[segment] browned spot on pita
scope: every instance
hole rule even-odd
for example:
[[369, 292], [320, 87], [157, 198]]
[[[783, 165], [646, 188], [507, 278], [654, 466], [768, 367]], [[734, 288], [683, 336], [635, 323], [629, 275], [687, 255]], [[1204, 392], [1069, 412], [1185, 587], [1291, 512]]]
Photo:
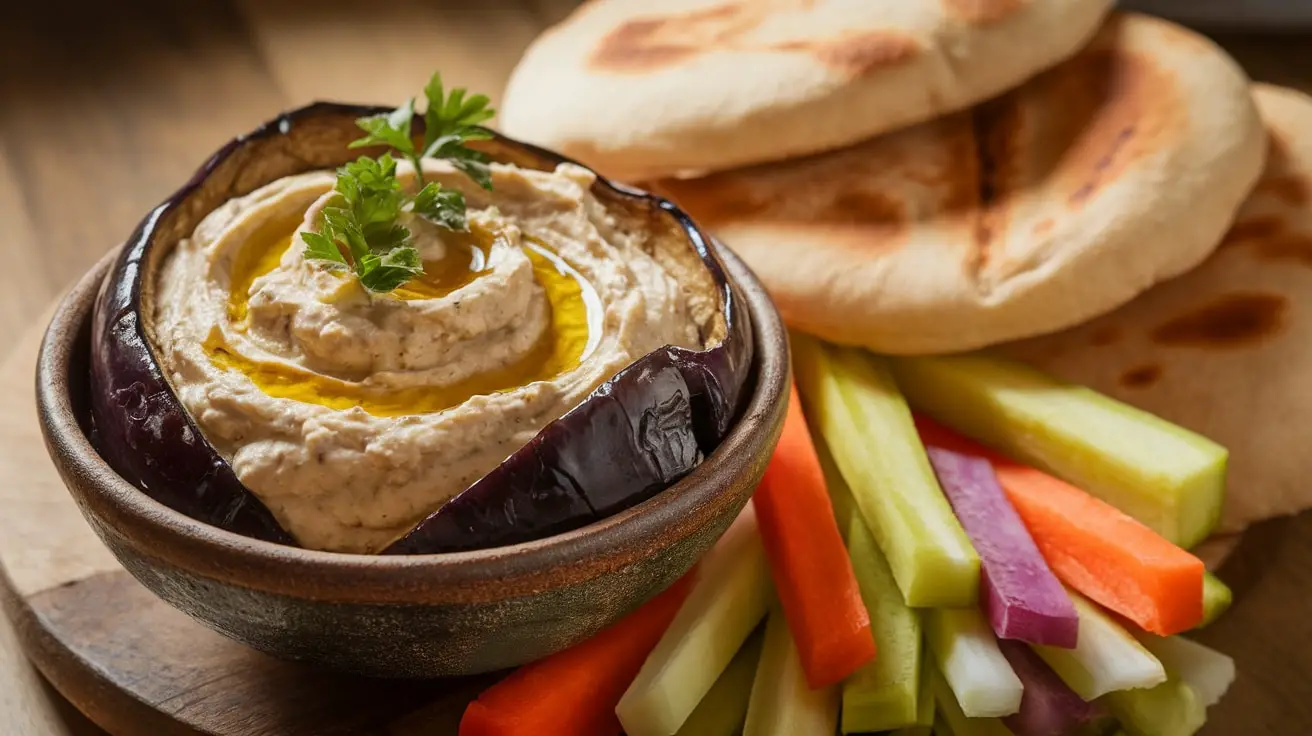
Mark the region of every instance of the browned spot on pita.
[[778, 44], [772, 48], [784, 51], [798, 51], [808, 53], [825, 65], [850, 77], [859, 77], [880, 68], [898, 64], [916, 56], [920, 48], [915, 40], [905, 35], [882, 31], [847, 34], [833, 39], [818, 41], [789, 41]]
[[1285, 231], [1267, 239], [1253, 241], [1252, 245], [1260, 257], [1271, 260], [1295, 260], [1308, 265], [1312, 265], [1312, 236], [1299, 232]]
[[1162, 377], [1162, 369], [1159, 365], [1151, 364], [1145, 364], [1125, 371], [1120, 378], [1121, 385], [1127, 388], [1140, 389], [1149, 387], [1157, 382]]
[[633, 72], [649, 72], [659, 68], [677, 65], [701, 53], [732, 44], [762, 22], [762, 15], [749, 11], [749, 6], [737, 3], [729, 3], [679, 15], [651, 16], [629, 20], [606, 35], [589, 58], [589, 66], [606, 71]]
[[1309, 184], [1307, 179], [1294, 175], [1264, 177], [1255, 188], [1257, 192], [1268, 194], [1290, 205], [1298, 206], [1306, 204], [1309, 200]]
[[[1032, 121], [1031, 128], [1043, 130], [1043, 140], [1027, 140], [1032, 177], [1059, 183], [1071, 207], [1079, 208], [1145, 156], [1161, 148], [1164, 139], [1177, 135], [1185, 120], [1172, 77], [1147, 56], [1129, 53], [1122, 48], [1095, 43], [1093, 47], [1059, 66], [1039, 76], [1013, 94], [1023, 110], [1048, 109], [1050, 99], [1062, 103], [1041, 121]], [[1114, 38], [1117, 32], [1115, 20], [1103, 32], [1103, 39]]]
[[1055, 225], [1055, 221], [1051, 218], [1043, 218], [1035, 223], [1032, 229], [1032, 234], [1036, 236], [1041, 236], [1046, 234], [1052, 230]]
[[816, 214], [816, 219], [822, 223], [864, 225], [887, 223], [898, 223], [905, 220], [905, 213], [901, 204], [882, 192], [872, 191], [847, 190], [840, 193], [825, 207], [821, 208]]
[[1222, 246], [1229, 246], [1252, 241], [1267, 239], [1275, 236], [1283, 230], [1284, 224], [1281, 218], [1277, 216], [1261, 216], [1243, 220], [1235, 223], [1230, 229], [1222, 242]]
[[657, 192], [673, 201], [688, 212], [694, 219], [706, 224], [720, 224], [768, 216], [777, 201], [761, 189], [751, 187], [748, 182], [732, 173], [724, 173], [697, 179], [663, 181], [657, 184]]
[[973, 110], [972, 120], [977, 166], [977, 195], [975, 199], [978, 209], [974, 224], [973, 240], [976, 247], [974, 267], [977, 273], [987, 265], [992, 255], [992, 247], [997, 236], [1005, 229], [1007, 220], [1007, 200], [1020, 182], [1020, 173], [1016, 170], [1023, 124], [1019, 109], [1012, 99], [1004, 97], [978, 106]]
[[1025, 4], [1024, 0], [943, 0], [943, 5], [948, 14], [970, 23], [979, 24], [987, 24], [997, 22], [1010, 16], [1022, 8]]
[[1121, 339], [1122, 334], [1119, 328], [1112, 326], [1105, 326], [1096, 329], [1091, 335], [1089, 341], [1092, 346], [1107, 346], [1117, 342]]
[[1206, 347], [1223, 349], [1239, 347], [1259, 342], [1276, 334], [1283, 328], [1288, 308], [1288, 301], [1284, 296], [1262, 293], [1235, 293], [1221, 297], [1212, 303], [1162, 324], [1151, 333], [1152, 339], [1159, 344], [1174, 346]]
[[1293, 260], [1312, 266], [1312, 235], [1287, 228], [1285, 221], [1280, 216], [1268, 215], [1248, 219], [1234, 224], [1221, 245], [1229, 247], [1240, 246], [1251, 249], [1260, 257], [1269, 260]]

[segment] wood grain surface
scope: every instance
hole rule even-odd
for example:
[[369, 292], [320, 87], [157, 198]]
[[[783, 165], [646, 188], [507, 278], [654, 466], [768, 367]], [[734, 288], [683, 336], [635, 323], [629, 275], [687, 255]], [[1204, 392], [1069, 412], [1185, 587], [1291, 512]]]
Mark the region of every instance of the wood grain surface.
[[[125, 235], [148, 208], [176, 187], [218, 144], [282, 109], [317, 98], [394, 102], [418, 89], [429, 71], [440, 67], [449, 81], [498, 95], [521, 50], [539, 30], [568, 12], [579, 0], [372, 0], [124, 0], [112, 3], [44, 0], [5, 4], [0, 29], [0, 229], [0, 356], [7, 354], [40, 318], [52, 298], [103, 254], [106, 245]], [[1223, 713], [1215, 733], [1276, 733], [1283, 713], [1312, 733], [1312, 696], [1308, 661], [1312, 647], [1312, 521], [1275, 524], [1257, 547], [1247, 541], [1232, 568], [1275, 555], [1275, 567], [1254, 579], [1235, 613], [1206, 634], [1209, 640], [1244, 644], [1235, 653], [1245, 674], [1234, 695], [1255, 708], [1246, 716]], [[97, 732], [44, 685], [18, 653], [12, 630], [0, 619], [0, 733], [16, 736]], [[1219, 37], [1256, 79], [1312, 90], [1312, 35], [1285, 34], [1278, 37], [1223, 36]], [[20, 571], [100, 564], [95, 558], [64, 560], [55, 546], [52, 553]], [[0, 469], [0, 494], [22, 482], [21, 467]], [[77, 534], [76, 529], [52, 529], [20, 528], [24, 535]]]

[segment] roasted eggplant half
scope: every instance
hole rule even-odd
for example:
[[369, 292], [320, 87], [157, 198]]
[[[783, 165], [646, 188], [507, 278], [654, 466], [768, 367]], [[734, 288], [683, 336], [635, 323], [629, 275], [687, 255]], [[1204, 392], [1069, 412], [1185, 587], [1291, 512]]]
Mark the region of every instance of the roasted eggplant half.
[[[381, 551], [392, 554], [438, 553], [514, 544], [580, 527], [647, 499], [684, 477], [715, 449], [735, 421], [752, 365], [752, 328], [710, 240], [683, 212], [666, 200], [598, 178], [590, 186], [590, 195], [623, 222], [675, 230], [714, 286], [722, 337], [700, 350], [668, 345], [647, 353], [599, 385], [572, 409], [547, 424], [529, 441]], [[230, 461], [204, 434], [172, 384], [153, 338], [148, 294], [167, 255], [215, 209], [281, 178], [312, 171], [331, 171], [361, 155], [349, 144], [359, 137], [358, 119], [393, 112], [382, 108], [318, 103], [284, 114], [223, 146], [181, 189], [147, 215], [127, 241], [102, 287], [93, 316], [91, 382], [93, 419], [100, 453], [118, 473], [156, 500], [197, 520], [241, 534], [281, 544], [298, 544], [264, 503], [241, 482]], [[537, 171], [555, 171], [567, 159], [491, 132], [472, 145], [491, 160]], [[425, 119], [416, 115], [412, 127], [421, 136]]]

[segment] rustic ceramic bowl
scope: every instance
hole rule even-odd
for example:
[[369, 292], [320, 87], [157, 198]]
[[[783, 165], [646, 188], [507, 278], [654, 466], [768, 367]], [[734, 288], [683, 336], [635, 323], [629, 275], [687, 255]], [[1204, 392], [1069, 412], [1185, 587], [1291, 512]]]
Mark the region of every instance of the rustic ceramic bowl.
[[585, 639], [658, 593], [687, 571], [727, 527], [751, 495], [778, 439], [788, 396], [789, 365], [786, 332], [762, 286], [736, 256], [721, 248], [719, 254], [753, 325], [755, 354], [742, 415], [715, 452], [687, 477], [639, 505], [582, 528], [540, 540], [510, 546], [449, 554], [365, 556], [315, 551], [257, 540], [206, 524], [158, 503], [115, 472], [97, 453], [90, 438], [89, 375], [90, 324], [93, 305], [111, 261], [105, 260], [63, 299], [49, 327], [36, 370], [39, 414], [50, 455], [85, 517], [126, 569], [157, 595], [217, 631], [272, 655], [368, 676], [431, 677], [489, 672], [525, 663]]

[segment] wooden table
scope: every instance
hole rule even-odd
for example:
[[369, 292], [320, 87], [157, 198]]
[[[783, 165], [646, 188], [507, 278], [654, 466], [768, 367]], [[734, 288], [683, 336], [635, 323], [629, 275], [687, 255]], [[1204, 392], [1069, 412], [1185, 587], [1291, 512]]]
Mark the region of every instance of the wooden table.
[[[123, 0], [111, 3], [38, 0], [6, 6], [0, 28], [0, 255], [0, 357], [39, 320], [49, 302], [133, 226], [143, 213], [183, 181], [205, 156], [225, 140], [288, 107], [323, 98], [395, 103], [416, 92], [433, 69], [441, 69], [449, 81], [497, 96], [523, 47], [545, 26], [564, 16], [579, 0], [188, 0]], [[0, 733], [14, 736], [99, 733], [47, 687], [22, 658], [9, 625], [0, 616]], [[1226, 37], [1222, 39], [1255, 78], [1312, 90], [1312, 37], [1288, 35], [1277, 38]]]

